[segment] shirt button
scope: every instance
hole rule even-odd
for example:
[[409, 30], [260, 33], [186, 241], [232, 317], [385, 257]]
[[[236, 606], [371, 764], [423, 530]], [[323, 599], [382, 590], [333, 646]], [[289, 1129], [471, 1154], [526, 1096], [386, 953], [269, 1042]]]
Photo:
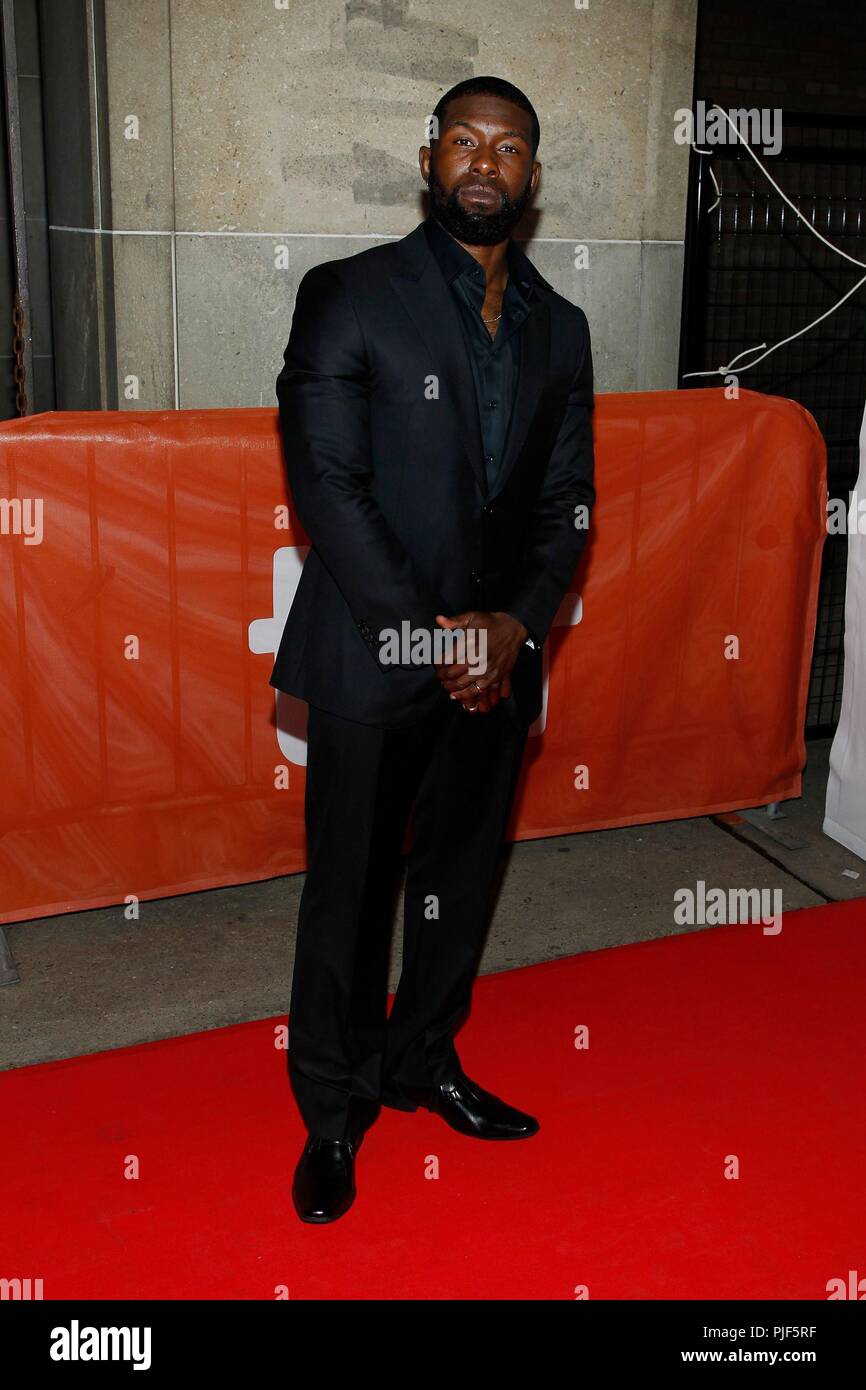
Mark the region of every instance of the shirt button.
[[495, 399], [487, 402], [489, 409], [494, 409], [497, 407], [498, 403]]
[[485, 463], [490, 464], [494, 463], [494, 456], [487, 454], [485, 457]]

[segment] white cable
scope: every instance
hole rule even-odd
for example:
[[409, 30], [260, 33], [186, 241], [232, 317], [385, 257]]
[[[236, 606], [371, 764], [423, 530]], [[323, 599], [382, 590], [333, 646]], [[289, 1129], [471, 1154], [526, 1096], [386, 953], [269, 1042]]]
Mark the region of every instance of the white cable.
[[[715, 102], [711, 108], [721, 111], [736, 135], [764, 175], [809, 231], [835, 253], [859, 267], [866, 269], [866, 264], [835, 246], [816, 229], [783, 191], [757, 158], [727, 113]], [[807, 332], [834, 312], [866, 282], [865, 275], [832, 306], [812, 322], [768, 349], [759, 357], [741, 367], [740, 371], [748, 370], [781, 347]], [[683, 377], [726, 375], [737, 361], [748, 353], [766, 348], [766, 342], [741, 351], [731, 361], [727, 367], [684, 373]], [[718, 199], [707, 212], [711, 212], [718, 205]], [[718, 184], [713, 176], [713, 181], [718, 192]]]
[[[866, 282], [865, 275], [834, 305], [816, 319], [793, 334], [769, 348], [760, 357], [738, 369], [741, 371], [748, 370], [782, 346], [802, 335], [833, 313], [849, 297]], [[766, 346], [766, 342], [747, 349], [737, 355], [728, 366], [696, 372], [685, 373], [684, 376], [727, 374], [739, 358], [750, 352], [758, 351]]]
[[[708, 167], [708, 171], [714, 185], [717, 196], [715, 201], [706, 211], [705, 215], [708, 216], [718, 205], [721, 200], [721, 190], [717, 181], [711, 163]], [[697, 154], [711, 154], [713, 150], [703, 150], [693, 143], [691, 147]]]

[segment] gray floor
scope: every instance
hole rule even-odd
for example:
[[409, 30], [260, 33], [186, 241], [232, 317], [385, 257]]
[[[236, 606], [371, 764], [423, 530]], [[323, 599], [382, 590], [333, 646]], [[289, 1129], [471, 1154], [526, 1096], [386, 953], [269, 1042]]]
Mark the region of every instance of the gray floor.
[[[0, 989], [0, 1070], [277, 1015], [287, 1011], [296, 915], [303, 874], [256, 883], [142, 903], [139, 923], [125, 922], [122, 907], [81, 912], [7, 927], [7, 937], [18, 966], [21, 983]], [[482, 966], [485, 973], [690, 930], [674, 922], [674, 891], [703, 879], [708, 887], [782, 889], [784, 910], [866, 895], [866, 864], [822, 833], [829, 740], [809, 743], [802, 798], [783, 803], [784, 819], [770, 820], [762, 809], [736, 817], [683, 820], [520, 843], [510, 848]], [[392, 989], [399, 975], [399, 932], [394, 933]]]

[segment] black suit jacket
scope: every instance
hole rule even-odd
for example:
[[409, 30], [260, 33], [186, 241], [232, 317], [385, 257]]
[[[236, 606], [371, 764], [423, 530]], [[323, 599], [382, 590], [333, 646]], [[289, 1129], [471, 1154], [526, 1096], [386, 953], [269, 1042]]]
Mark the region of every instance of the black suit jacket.
[[[474, 609], [510, 611], [543, 643], [588, 537], [580, 510], [595, 502], [592, 430], [593, 379], [590, 337], [585, 313], [556, 293], [517, 246], [511, 247], [535, 285], [534, 308], [524, 323], [520, 375], [505, 455], [494, 489], [488, 495], [474, 383], [455, 304], [420, 224], [406, 238], [309, 269], [300, 282], [284, 364], [276, 383], [284, 450], [293, 503], [312, 544], [275, 658], [270, 684], [333, 713], [363, 723], [395, 727], [419, 720], [447, 697], [433, 668], [380, 662], [380, 633], [387, 629], [438, 630], [434, 617]], [[512, 673], [513, 696], [505, 703], [515, 718], [531, 723], [541, 710], [541, 654], [524, 649]]]

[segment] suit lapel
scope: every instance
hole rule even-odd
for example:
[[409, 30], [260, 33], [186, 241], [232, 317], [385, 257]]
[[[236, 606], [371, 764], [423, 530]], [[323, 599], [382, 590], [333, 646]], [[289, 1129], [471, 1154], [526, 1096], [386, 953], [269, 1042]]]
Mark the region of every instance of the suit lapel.
[[542, 394], [547, 374], [550, 340], [548, 305], [536, 290], [531, 310], [521, 327], [521, 355], [518, 388], [506, 439], [505, 452], [491, 497], [497, 496], [502, 490], [522, 451]]
[[[482, 496], [487, 496], [487, 481], [474, 380], [459, 319], [459, 309], [428, 246], [422, 222], [396, 246], [405, 272], [389, 277], [430, 354], [430, 372], [438, 377], [441, 397], [444, 389], [456, 415], [463, 446]], [[543, 391], [549, 355], [549, 307], [536, 287], [532, 309], [523, 324], [519, 385], [494, 496], [500, 492], [521, 451]], [[531, 263], [517, 247], [512, 248], [531, 276], [538, 278]]]
[[[422, 225], [400, 245], [408, 251], [409, 275], [391, 275], [391, 281], [428, 350], [430, 362], [429, 372], [438, 378], [440, 399], [445, 398], [455, 414], [466, 455], [482, 494], [486, 495], [487, 488], [481, 432], [473, 377], [455, 302], [436, 261], [427, 246]], [[417, 239], [419, 231], [422, 239], [420, 246]]]

